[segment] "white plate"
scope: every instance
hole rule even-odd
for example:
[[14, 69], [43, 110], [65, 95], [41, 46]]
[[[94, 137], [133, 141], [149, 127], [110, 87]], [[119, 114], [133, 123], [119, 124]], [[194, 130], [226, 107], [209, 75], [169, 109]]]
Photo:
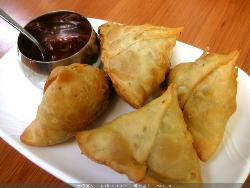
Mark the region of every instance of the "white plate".
[[[63, 181], [69, 183], [121, 183], [130, 182], [125, 175], [120, 174], [114, 171], [109, 167], [95, 163], [85, 156], [80, 154], [80, 150], [74, 140], [66, 143], [50, 147], [38, 148], [25, 145], [20, 142], [19, 137], [24, 129], [35, 117], [37, 109], [42, 97], [42, 90], [34, 86], [24, 75], [17, 60], [17, 52], [15, 47], [8, 52], [0, 61], [0, 136], [8, 143], [30, 160], [39, 166]], [[250, 118], [249, 114], [250, 98], [250, 77], [239, 68], [237, 102], [237, 110], [231, 118], [227, 126], [223, 141], [217, 152], [210, 161], [206, 163], [202, 163], [202, 176], [204, 182], [215, 183], [240, 183], [244, 182], [250, 170]], [[193, 61], [202, 54], [201, 50], [178, 41], [173, 53], [173, 65], [182, 62], [189, 61]], [[99, 120], [98, 123], [105, 122], [113, 119], [119, 115], [133, 110], [129, 105], [117, 98], [113, 101], [108, 110]], [[105, 21], [94, 19], [89, 19], [96, 30], [96, 28]]]

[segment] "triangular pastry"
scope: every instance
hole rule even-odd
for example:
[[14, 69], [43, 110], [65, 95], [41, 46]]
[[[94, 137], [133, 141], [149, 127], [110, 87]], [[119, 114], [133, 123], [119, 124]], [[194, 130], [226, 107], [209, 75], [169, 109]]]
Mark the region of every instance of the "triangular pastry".
[[73, 137], [77, 131], [82, 130], [92, 123], [104, 109], [108, 105], [109, 91], [109, 83], [104, 72], [91, 66], [82, 64], [73, 64], [68, 66], [55, 68], [51, 73], [44, 87], [44, 95], [41, 103], [38, 108], [36, 118], [25, 130], [21, 136], [21, 141], [28, 145], [39, 146], [46, 146], [61, 143]]
[[158, 89], [160, 84], [164, 81], [166, 73], [169, 71], [173, 47], [175, 46], [176, 40], [179, 36], [183, 28], [170, 28], [148, 25], [139, 25], [135, 26], [123, 25], [109, 22], [99, 27], [99, 32], [101, 44], [101, 61], [104, 65], [104, 69], [111, 79], [114, 87], [118, 95], [120, 96], [131, 105], [136, 108], [140, 108], [154, 91]]
[[84, 131], [77, 133], [77, 138], [81, 151], [89, 157], [99, 163], [106, 164], [118, 172], [127, 174], [130, 179], [136, 182], [140, 182], [149, 183], [154, 180], [163, 183], [183, 183], [187, 182], [200, 183], [201, 179], [199, 161], [196, 153], [192, 145], [192, 139], [190, 134], [187, 130], [178, 102], [176, 89], [172, 84], [167, 91], [160, 97], [150, 102], [139, 110], [122, 115], [114, 120], [98, 128], [92, 130]]
[[237, 83], [236, 79], [237, 75], [237, 68], [235, 67], [235, 63], [238, 57], [239, 53], [235, 51], [227, 55], [217, 54], [205, 54], [193, 63], [187, 63], [179, 64], [170, 71], [168, 79], [169, 84], [174, 83], [178, 86], [178, 94], [180, 105], [183, 110], [184, 118], [193, 137], [194, 141], [194, 145], [201, 160], [206, 161], [215, 153], [223, 137], [225, 127], [230, 117], [236, 109], [236, 101]]

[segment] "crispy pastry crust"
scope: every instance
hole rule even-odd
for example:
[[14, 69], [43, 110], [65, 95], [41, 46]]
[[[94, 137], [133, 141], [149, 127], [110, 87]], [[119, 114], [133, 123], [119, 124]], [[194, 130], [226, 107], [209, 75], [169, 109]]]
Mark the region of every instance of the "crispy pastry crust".
[[44, 87], [44, 95], [41, 103], [38, 108], [36, 119], [27, 127], [21, 136], [21, 141], [26, 144], [36, 146], [46, 146], [61, 143], [73, 137], [76, 131], [82, 130], [91, 124], [105, 108], [107, 106], [109, 97], [109, 82], [104, 72], [91, 66], [83, 64], [73, 64], [68, 66], [55, 68], [51, 73]]
[[206, 161], [210, 159], [216, 151], [223, 138], [226, 125], [230, 117], [236, 111], [237, 75], [237, 68], [234, 66], [239, 55], [239, 51], [234, 51], [227, 55], [217, 54], [205, 54], [193, 63], [189, 63], [179, 64], [170, 71], [168, 79], [170, 84], [173, 83], [177, 84], [178, 88], [178, 96], [180, 105], [183, 110], [184, 117], [190, 131], [194, 139], [194, 145], [199, 157], [202, 161]]
[[105, 124], [99, 128], [77, 133], [76, 137], [80, 148], [83, 153], [96, 162], [106, 165], [121, 173], [125, 173], [132, 180], [136, 182], [147, 183], [201, 183], [200, 167], [198, 157], [192, 145], [192, 138], [186, 127], [178, 102], [176, 89], [172, 84], [167, 91], [160, 97], [152, 101], [138, 110], [122, 115], [110, 122]]
[[158, 89], [160, 84], [164, 81], [165, 77], [169, 70], [173, 47], [175, 46], [176, 40], [179, 36], [183, 28], [170, 28], [148, 25], [129, 26], [109, 22], [99, 27], [99, 33], [101, 44], [101, 61], [104, 65], [104, 69], [111, 79], [117, 94], [135, 108], [139, 108], [142, 107], [151, 94]]

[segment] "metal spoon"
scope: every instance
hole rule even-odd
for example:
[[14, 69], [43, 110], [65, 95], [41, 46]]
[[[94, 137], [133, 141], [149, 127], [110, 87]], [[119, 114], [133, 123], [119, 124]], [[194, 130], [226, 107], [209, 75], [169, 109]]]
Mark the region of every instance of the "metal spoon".
[[43, 61], [45, 60], [44, 58], [45, 50], [43, 48], [35, 38], [26, 30], [14, 20], [5, 12], [0, 8], [0, 17], [2, 18], [8, 23], [15, 28], [25, 36], [37, 46], [41, 54]]

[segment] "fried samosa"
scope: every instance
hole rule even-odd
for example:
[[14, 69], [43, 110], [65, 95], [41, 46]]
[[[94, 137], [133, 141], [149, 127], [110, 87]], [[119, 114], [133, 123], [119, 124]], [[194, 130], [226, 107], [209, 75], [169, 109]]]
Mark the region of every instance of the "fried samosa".
[[36, 146], [47, 146], [61, 143], [73, 137], [77, 131], [82, 130], [95, 120], [108, 104], [109, 94], [109, 82], [104, 72], [91, 66], [83, 64], [73, 64], [68, 66], [55, 68], [49, 76], [44, 88], [44, 95], [41, 103], [38, 108], [36, 118], [25, 130], [21, 136], [21, 141], [26, 144]]
[[160, 84], [164, 81], [166, 73], [169, 71], [170, 65], [170, 61], [172, 54], [172, 50], [183, 28], [170, 28], [148, 25], [141, 25], [133, 26], [123, 25], [109, 22], [99, 27], [99, 31], [101, 44], [101, 61], [104, 65], [104, 69], [111, 79], [117, 94], [135, 108], [140, 108], [154, 91], [158, 89]]
[[239, 53], [235, 51], [227, 55], [217, 54], [205, 54], [193, 63], [187, 63], [179, 64], [170, 71], [168, 79], [170, 84], [173, 83], [177, 84], [179, 101], [180, 105], [183, 110], [184, 118], [193, 137], [194, 141], [194, 145], [199, 157], [203, 161], [207, 161], [216, 151], [223, 137], [224, 131], [229, 118], [236, 111], [236, 101], [237, 83], [236, 79], [237, 75], [237, 68], [235, 67], [235, 63], [238, 57]]
[[77, 133], [77, 140], [82, 153], [99, 163], [106, 164], [118, 172], [127, 174], [130, 179], [136, 182], [151, 183], [152, 181], [164, 183], [189, 182], [197, 183], [201, 182], [200, 167], [198, 157], [192, 145], [192, 139], [190, 134], [187, 130], [178, 101], [176, 88], [172, 84], [167, 91], [160, 97], [152, 101], [140, 109], [136, 111], [125, 114], [108, 123], [98, 128], [92, 130], [84, 131]]

